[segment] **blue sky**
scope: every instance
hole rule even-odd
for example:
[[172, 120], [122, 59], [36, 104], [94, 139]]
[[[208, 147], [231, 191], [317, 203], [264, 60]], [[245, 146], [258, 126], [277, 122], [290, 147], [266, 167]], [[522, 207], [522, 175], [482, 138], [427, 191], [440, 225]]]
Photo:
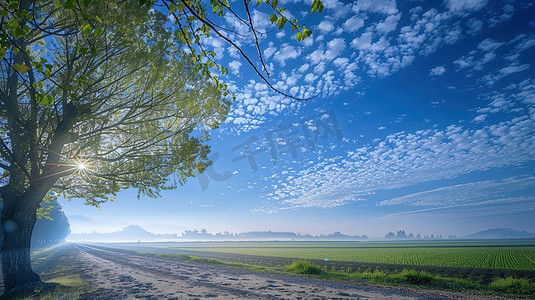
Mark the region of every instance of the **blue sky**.
[[[279, 230], [318, 234], [340, 231], [347, 234], [382, 236], [389, 231], [403, 230], [424, 234], [463, 235], [499, 226], [535, 232], [535, 5], [530, 1], [493, 1], [471, 0], [419, 1], [360, 0], [352, 1], [325, 0], [323, 13], [310, 15], [308, 1], [283, 1], [289, 17], [295, 16], [313, 30], [313, 35], [304, 41], [296, 41], [291, 31], [277, 31], [263, 11], [253, 11], [256, 30], [267, 33], [259, 37], [272, 85], [284, 92], [302, 98], [317, 96], [306, 102], [285, 98], [268, 88], [238, 54], [223, 42], [211, 38], [203, 41], [206, 47], [214, 50], [221, 62], [229, 67], [229, 75], [223, 78], [237, 97], [226, 123], [213, 133], [210, 142], [214, 163], [208, 171], [175, 190], [164, 192], [160, 199], [138, 198], [135, 190], [122, 191], [115, 202], [102, 205], [100, 210], [83, 205], [83, 200], [60, 201], [71, 222], [72, 232], [114, 231], [133, 223], [155, 233], [180, 233], [187, 229], [206, 228], [209, 232], [265, 230]], [[251, 37], [232, 35], [252, 58], [256, 56]], [[228, 17], [224, 24], [239, 33], [247, 33], [243, 25]]]

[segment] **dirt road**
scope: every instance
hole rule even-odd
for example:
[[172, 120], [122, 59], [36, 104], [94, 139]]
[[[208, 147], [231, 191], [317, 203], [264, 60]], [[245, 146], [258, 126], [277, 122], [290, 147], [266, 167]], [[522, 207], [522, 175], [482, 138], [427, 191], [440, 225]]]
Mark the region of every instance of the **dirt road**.
[[82, 299], [205, 299], [209, 298], [228, 299], [367, 299], [445, 299], [441, 297], [413, 292], [407, 289], [399, 288], [379, 288], [348, 283], [273, 274], [257, 273], [245, 270], [234, 269], [227, 266], [193, 262], [182, 262], [163, 258], [138, 255], [118, 250], [89, 245], [71, 244], [76, 249], [73, 262], [81, 268], [84, 279], [99, 287], [98, 291], [82, 296]]

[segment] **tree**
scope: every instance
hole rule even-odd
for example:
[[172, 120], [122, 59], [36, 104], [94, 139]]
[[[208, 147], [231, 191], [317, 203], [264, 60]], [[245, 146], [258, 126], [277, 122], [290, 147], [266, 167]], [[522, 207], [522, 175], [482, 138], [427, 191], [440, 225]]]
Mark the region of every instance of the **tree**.
[[[69, 198], [84, 198], [87, 204], [97, 206], [112, 199], [120, 189], [135, 188], [142, 195], [157, 197], [160, 190], [174, 188], [190, 177], [205, 170], [210, 163], [208, 159], [209, 147], [204, 144], [210, 130], [219, 126], [229, 109], [226, 87], [212, 71], [229, 72], [215, 62], [213, 52], [205, 51], [200, 40], [213, 33], [235, 47], [265, 81], [269, 83], [261, 70], [225, 32], [231, 32], [216, 23], [213, 18], [230, 14], [250, 28], [254, 37], [261, 66], [263, 62], [257, 36], [249, 10], [250, 1], [244, 1], [246, 18], [239, 17], [227, 1], [210, 0], [211, 11], [200, 0], [140, 1], [69, 0], [63, 1], [0, 0], [0, 166], [3, 170], [1, 177], [0, 198], [4, 205], [2, 211], [2, 267], [5, 291], [41, 279], [31, 269], [29, 247], [37, 212], [44, 196], [51, 191]], [[312, 34], [310, 30], [287, 19], [276, 0], [262, 2], [274, 12], [269, 19], [281, 29], [288, 23], [297, 31], [296, 38], [300, 41]], [[312, 12], [324, 9], [319, 0], [313, 0]], [[174, 27], [168, 26], [168, 17], [162, 11], [174, 18]]]
[[32, 233], [31, 244], [31, 248], [39, 248], [51, 246], [63, 242], [70, 233], [70, 226], [68, 218], [65, 215], [60, 204], [55, 200], [50, 203], [43, 203], [42, 211], [40, 219], [38, 216]]
[[[103, 1], [94, 5], [94, 15], [101, 15], [102, 33], [95, 35], [78, 29], [83, 16], [44, 6], [38, 11], [42, 16], [41, 29], [14, 40], [1, 65], [0, 91], [2, 98], [0, 109], [1, 150], [2, 184], [0, 196], [4, 204], [2, 211], [2, 269], [6, 291], [27, 283], [40, 281], [39, 276], [32, 271], [30, 263], [30, 240], [36, 219], [36, 212], [45, 195], [50, 191], [70, 197], [84, 198], [88, 204], [95, 205], [111, 200], [118, 191], [125, 188], [137, 188], [140, 194], [155, 197], [160, 190], [174, 187], [208, 166], [209, 147], [204, 145], [210, 129], [217, 127], [227, 113], [230, 103], [222, 99], [220, 90], [213, 84], [202, 79], [190, 58], [177, 48], [179, 44], [173, 32], [165, 29], [166, 16], [123, 2]], [[36, 57], [40, 57], [44, 63], [53, 64], [54, 68], [35, 66]], [[92, 44], [99, 45], [99, 49], [91, 50]], [[29, 54], [35, 56], [32, 64], [29, 59]], [[85, 55], [87, 51], [94, 51], [93, 55]], [[175, 174], [174, 181], [168, 178]], [[56, 33], [47, 35], [48, 30]]]

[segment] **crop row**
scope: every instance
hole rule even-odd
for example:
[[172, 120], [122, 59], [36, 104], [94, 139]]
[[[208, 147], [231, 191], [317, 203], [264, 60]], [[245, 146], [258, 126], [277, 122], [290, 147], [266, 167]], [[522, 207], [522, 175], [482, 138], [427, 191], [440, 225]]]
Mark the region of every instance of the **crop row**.
[[251, 248], [243, 247], [224, 248], [220, 247], [212, 247], [192, 250], [200, 250], [227, 253], [308, 259], [323, 259], [341, 261], [377, 263], [458, 267], [493, 268], [516, 270], [535, 270], [535, 247], [496, 247], [430, 248], [380, 248], [372, 249], [338, 248], [334, 249], [324, 248], [319, 249], [309, 248], [271, 248], [267, 246], [262, 248], [258, 247]]

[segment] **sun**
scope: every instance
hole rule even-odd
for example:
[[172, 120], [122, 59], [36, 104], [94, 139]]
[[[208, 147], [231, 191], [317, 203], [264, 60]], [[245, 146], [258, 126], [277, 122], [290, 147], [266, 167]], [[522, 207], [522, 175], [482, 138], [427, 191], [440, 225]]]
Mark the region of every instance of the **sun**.
[[88, 172], [90, 167], [89, 159], [75, 158], [73, 167], [79, 172], [82, 173]]

